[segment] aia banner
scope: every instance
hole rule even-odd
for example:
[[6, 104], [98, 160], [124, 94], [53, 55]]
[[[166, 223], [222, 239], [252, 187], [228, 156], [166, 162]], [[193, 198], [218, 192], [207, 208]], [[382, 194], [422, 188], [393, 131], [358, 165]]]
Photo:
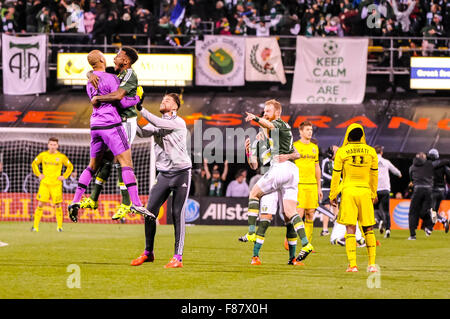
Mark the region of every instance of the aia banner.
[[3, 84], [3, 93], [7, 95], [25, 95], [42, 93], [46, 93], [46, 35], [42, 35], [26, 37], [19, 37], [2, 34], [2, 46]]
[[283, 84], [287, 83], [280, 50], [277, 39], [274, 37], [250, 37], [246, 39], [246, 53], [245, 76], [245, 81], [259, 81], [280, 82]]

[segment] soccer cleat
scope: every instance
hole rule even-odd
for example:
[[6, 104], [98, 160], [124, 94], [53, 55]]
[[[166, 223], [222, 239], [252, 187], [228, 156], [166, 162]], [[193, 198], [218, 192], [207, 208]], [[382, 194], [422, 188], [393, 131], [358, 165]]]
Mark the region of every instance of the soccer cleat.
[[330, 235], [330, 234], [328, 230], [322, 230], [321, 234], [319, 235], [322, 236], [326, 236]]
[[113, 220], [116, 220], [124, 218], [130, 211], [130, 209], [131, 205], [126, 205], [122, 203], [119, 207], [117, 211], [112, 217]]
[[313, 250], [314, 249], [310, 242], [306, 246], [302, 247], [302, 248], [299, 254], [296, 259], [297, 261], [301, 261], [305, 259]]
[[251, 265], [261, 265], [262, 263], [259, 257], [258, 256], [254, 256], [253, 258], [252, 256]]
[[144, 100], [145, 96], [144, 91], [142, 86], [138, 86], [136, 91], [136, 95], [139, 96], [140, 100], [136, 105], [136, 109], [139, 111], [143, 110], [142, 109], [142, 104]]
[[57, 228], [57, 232], [62, 232], [64, 230], [61, 228]]
[[341, 239], [335, 239], [332, 241], [330, 242], [334, 245], [338, 244], [339, 245], [341, 246], [345, 246], [345, 239], [343, 238], [339, 238]]
[[33, 232], [38, 232], [39, 230], [37, 228], [31, 227], [30, 231]]
[[148, 256], [145, 252], [131, 262], [131, 265], [134, 266], [138, 266], [145, 262], [153, 262], [154, 260], [154, 254], [152, 253], [151, 252]]
[[360, 238], [362, 239], [357, 240], [357, 243], [358, 247], [365, 247], [366, 245], [365, 239], [364, 238]]
[[299, 266], [304, 266], [305, 264], [303, 262], [299, 261], [298, 262], [294, 256], [293, 258], [289, 259], [288, 263], [286, 264], [290, 265]]
[[416, 236], [411, 236], [407, 239], [410, 240], [416, 240]]
[[381, 244], [379, 240], [376, 240], [376, 246], [381, 246]]
[[170, 262], [163, 267], [166, 268], [182, 268], [183, 266], [183, 265], [182, 261], [180, 261], [175, 257], [174, 257], [169, 261]]
[[244, 242], [255, 242], [256, 240], [256, 233], [249, 235], [251, 234], [246, 233], [245, 235], [238, 238], [239, 241]]
[[367, 272], [373, 273], [378, 272], [378, 269], [376, 265], [369, 265], [367, 269]]
[[432, 232], [433, 231], [427, 228], [424, 228], [425, 233], [428, 238], [431, 234]]
[[430, 213], [431, 219], [434, 225], [435, 224], [436, 224], [438, 218], [437, 215], [436, 211], [431, 208], [430, 209]]
[[347, 267], [346, 272], [358, 272], [358, 270], [357, 266], [353, 266], [353, 267], [348, 266], [348, 269]]
[[98, 202], [97, 202], [93, 200], [89, 197], [86, 197], [82, 199], [80, 203], [80, 208], [85, 209], [83, 208], [87, 208], [94, 209], [94, 210], [98, 208]]
[[383, 234], [384, 230], [383, 227], [383, 223], [382, 219], [379, 223], [379, 230], [380, 234]]
[[156, 216], [145, 208], [144, 206], [137, 206], [131, 205], [130, 208], [130, 212], [132, 213], [136, 213], [142, 215], [151, 219], [156, 219]]
[[390, 230], [388, 230], [390, 229], [386, 230], [384, 237], [385, 238], [390, 238]]
[[73, 203], [68, 206], [69, 218], [73, 221], [71, 222], [77, 223], [78, 221], [78, 212], [80, 208], [80, 204], [78, 203]]
[[285, 236], [284, 243], [284, 248], [287, 250], [289, 250], [289, 244], [287, 239]]
[[449, 231], [449, 220], [446, 219], [444, 223], [445, 234], [446, 233], [450, 232]]

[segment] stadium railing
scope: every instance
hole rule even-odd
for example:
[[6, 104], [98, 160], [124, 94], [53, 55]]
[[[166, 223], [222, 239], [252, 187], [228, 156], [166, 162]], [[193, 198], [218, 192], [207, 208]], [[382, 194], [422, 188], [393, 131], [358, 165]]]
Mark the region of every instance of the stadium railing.
[[[136, 48], [140, 53], [190, 53], [195, 54], [195, 38], [191, 35], [170, 35], [163, 37], [157, 34], [153, 40], [146, 34], [117, 34], [113, 38], [101, 35], [94, 40], [91, 34], [71, 33], [47, 33], [49, 50], [48, 67], [51, 72], [57, 69], [57, 52], [87, 52], [93, 49], [99, 49], [106, 53], [116, 52], [121, 45], [130, 45]], [[392, 82], [395, 75], [408, 75], [410, 68], [409, 56], [422, 55], [422, 45], [423, 39], [438, 44], [426, 50], [430, 56], [450, 56], [450, 38], [434, 37], [367, 37], [369, 40], [367, 73], [388, 75]], [[286, 74], [293, 74], [295, 66], [296, 36], [284, 35], [272, 35], [278, 38]], [[24, 33], [19, 36], [35, 35], [39, 33]]]

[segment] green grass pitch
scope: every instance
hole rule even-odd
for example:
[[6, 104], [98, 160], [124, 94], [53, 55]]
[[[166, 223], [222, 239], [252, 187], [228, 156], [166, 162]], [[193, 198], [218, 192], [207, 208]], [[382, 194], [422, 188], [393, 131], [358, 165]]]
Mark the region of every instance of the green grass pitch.
[[[91, 298], [106, 299], [110, 298], [207, 299], [234, 299], [263, 298], [274, 299], [335, 298], [450, 298], [450, 292], [445, 278], [450, 266], [450, 235], [440, 231], [434, 232], [431, 237], [425, 237], [423, 230], [418, 232], [417, 241], [407, 241], [408, 231], [393, 230], [391, 239], [383, 239], [376, 229], [376, 235], [382, 244], [377, 249], [377, 263], [381, 268], [378, 279], [380, 288], [369, 288], [368, 283], [378, 282], [366, 272], [367, 254], [366, 248], [358, 248], [357, 259], [360, 271], [356, 273], [346, 273], [347, 260], [344, 247], [330, 245], [328, 237], [319, 237], [320, 229], [315, 227], [313, 241], [316, 252], [306, 258], [306, 267], [287, 266], [288, 252], [283, 248], [284, 227], [270, 227], [260, 254], [263, 264], [259, 266], [251, 266], [252, 244], [240, 242], [236, 239], [247, 231], [245, 226], [187, 226], [184, 257], [184, 269], [163, 269], [173, 254], [173, 227], [169, 225], [159, 226], [156, 237], [155, 262], [135, 267], [130, 266], [130, 262], [142, 252], [144, 247], [144, 226], [120, 224], [64, 224], [64, 232], [57, 233], [55, 223], [41, 223], [39, 233], [29, 232], [31, 224], [22, 222], [1, 222], [0, 227], [0, 240], [10, 245], [0, 248], [0, 299], [63, 298]], [[79, 265], [80, 288], [68, 288], [67, 280], [74, 273], [68, 272], [68, 265]]]

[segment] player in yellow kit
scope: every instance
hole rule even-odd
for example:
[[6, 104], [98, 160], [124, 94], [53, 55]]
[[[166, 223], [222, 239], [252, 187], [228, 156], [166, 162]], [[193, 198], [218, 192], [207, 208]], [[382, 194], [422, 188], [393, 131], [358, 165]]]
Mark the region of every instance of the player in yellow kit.
[[355, 235], [357, 222], [361, 225], [364, 233], [368, 253], [369, 261], [368, 272], [377, 272], [378, 270], [375, 264], [376, 248], [376, 239], [373, 231], [373, 227], [375, 220], [373, 204], [377, 197], [378, 173], [378, 158], [374, 148], [366, 144], [364, 129], [360, 124], [354, 123], [348, 127], [342, 146], [338, 150], [335, 156], [329, 199], [333, 206], [337, 206], [337, 196], [341, 192], [341, 200], [337, 222], [346, 226], [346, 233], [345, 238], [347, 255], [349, 264], [346, 272], [357, 272], [356, 255], [356, 242]]
[[[39, 190], [37, 195], [38, 205], [35, 211], [34, 218], [34, 224], [31, 230], [36, 232], [39, 231], [39, 223], [43, 213], [43, 204], [52, 201], [55, 207], [57, 223], [57, 231], [60, 232], [62, 231], [63, 216], [61, 204], [63, 200], [62, 193], [62, 181], [70, 176], [73, 170], [73, 165], [66, 156], [58, 151], [58, 138], [51, 137], [48, 141], [48, 150], [40, 153], [34, 160], [32, 164], [33, 173], [40, 178], [40, 183]], [[62, 176], [62, 165], [66, 166], [66, 170]], [[40, 163], [42, 166], [42, 174], [39, 168]]]
[[294, 146], [300, 155], [299, 159], [295, 160], [295, 163], [299, 170], [298, 199], [297, 212], [302, 218], [305, 214], [305, 231], [309, 242], [311, 242], [313, 230], [313, 222], [315, 210], [319, 205], [319, 201], [321, 201], [323, 196], [321, 188], [321, 171], [319, 163], [319, 150], [317, 145], [311, 142], [313, 131], [313, 127], [312, 123], [308, 121], [304, 121], [299, 125], [300, 139], [292, 144]]

